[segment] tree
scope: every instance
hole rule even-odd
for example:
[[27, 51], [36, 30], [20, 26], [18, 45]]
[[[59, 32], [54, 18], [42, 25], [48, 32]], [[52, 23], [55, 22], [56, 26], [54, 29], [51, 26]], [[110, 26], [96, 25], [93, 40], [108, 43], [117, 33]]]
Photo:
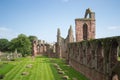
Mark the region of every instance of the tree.
[[33, 40], [37, 40], [38, 38], [35, 36], [30, 36], [28, 37], [32, 44]]
[[18, 52], [22, 53], [23, 56], [27, 55], [31, 53], [31, 43], [29, 39], [26, 35], [22, 34], [21, 34], [19, 35], [18, 36], [18, 37], [11, 40], [11, 42], [10, 46], [11, 44], [10, 49], [13, 51], [15, 51], [16, 48]]
[[6, 39], [0, 39], [0, 51], [4, 52], [9, 51], [8, 45], [9, 47], [9, 41]]

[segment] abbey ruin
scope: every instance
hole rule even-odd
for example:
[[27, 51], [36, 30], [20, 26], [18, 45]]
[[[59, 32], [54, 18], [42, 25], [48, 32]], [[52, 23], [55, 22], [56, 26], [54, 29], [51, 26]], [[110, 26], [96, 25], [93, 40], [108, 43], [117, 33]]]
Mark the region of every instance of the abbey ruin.
[[35, 56], [39, 54], [46, 55], [50, 56], [48, 57], [53, 57], [62, 58], [66, 60], [68, 64], [91, 80], [119, 80], [120, 78], [120, 62], [118, 59], [120, 52], [120, 36], [107, 38], [99, 39], [95, 39], [95, 21], [96, 23], [95, 17], [95, 13], [93, 12], [88, 8], [85, 13], [85, 14], [84, 18], [81, 18], [75, 19], [76, 42], [74, 39], [72, 27], [71, 25], [70, 28], [69, 28], [67, 37], [64, 39], [61, 35], [60, 29], [58, 27], [57, 32], [57, 42], [53, 45], [48, 44], [43, 41], [43, 42], [36, 40], [33, 41], [33, 55]]

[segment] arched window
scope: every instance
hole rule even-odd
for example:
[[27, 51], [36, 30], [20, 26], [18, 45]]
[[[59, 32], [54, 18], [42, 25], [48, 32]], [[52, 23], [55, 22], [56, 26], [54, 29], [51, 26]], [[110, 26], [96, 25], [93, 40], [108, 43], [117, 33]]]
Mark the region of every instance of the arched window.
[[88, 38], [88, 27], [86, 23], [83, 25], [83, 40], [87, 40]]

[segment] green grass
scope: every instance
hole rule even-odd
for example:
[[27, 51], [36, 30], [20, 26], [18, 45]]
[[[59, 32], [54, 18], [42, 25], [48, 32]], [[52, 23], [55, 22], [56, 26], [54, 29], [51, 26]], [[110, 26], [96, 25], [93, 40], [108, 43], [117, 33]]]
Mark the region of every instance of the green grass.
[[15, 65], [4, 63], [2, 64], [0, 64], [0, 74], [4, 75], [9, 72], [9, 70], [13, 68], [14, 66]]
[[58, 59], [54, 59], [55, 63], [59, 64], [59, 66], [63, 69], [61, 70], [65, 71], [65, 75], [67, 75], [71, 78], [68, 80], [73, 80], [73, 78], [76, 78], [78, 80], [88, 80], [85, 76], [81, 74], [77, 71], [71, 67], [66, 65], [65, 62], [65, 61]]
[[[76, 71], [72, 68], [68, 66], [67, 67], [63, 60], [54, 58], [40, 57], [36, 57], [34, 60], [30, 57], [26, 57], [28, 58], [22, 58], [18, 59], [15, 61], [8, 62], [8, 64], [3, 64], [1, 65], [5, 67], [0, 67], [1, 73], [5, 74], [4, 80], [62, 80], [62, 78], [63, 74], [58, 74], [58, 72], [56, 68], [54, 67], [54, 63], [57, 63], [60, 67], [65, 73], [64, 75], [68, 75], [69, 76], [69, 80], [72, 80], [72, 78], [77, 78], [79, 80], [87, 80], [87, 78], [78, 72]], [[26, 75], [21, 75], [22, 72], [27, 72], [30, 74]], [[30, 68], [26, 68], [27, 64], [28, 65], [31, 64], [32, 64], [32, 67]]]
[[118, 61], [120, 61], [120, 57], [118, 57]]

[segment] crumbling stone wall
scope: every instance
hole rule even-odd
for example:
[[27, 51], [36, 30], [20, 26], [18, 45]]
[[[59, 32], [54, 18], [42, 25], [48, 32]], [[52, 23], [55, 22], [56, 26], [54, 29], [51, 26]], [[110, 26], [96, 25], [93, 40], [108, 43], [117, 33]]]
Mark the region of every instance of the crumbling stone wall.
[[79, 18], [75, 19], [75, 24], [76, 38], [76, 42], [74, 43], [70, 43], [74, 41], [73, 40], [72, 32], [73, 31], [69, 30], [68, 35], [65, 39], [61, 37], [60, 29], [58, 29], [57, 36], [56, 50], [57, 56], [60, 58], [65, 58], [73, 68], [85, 75], [88, 79], [93, 80], [118, 80], [114, 78], [117, 78], [119, 75], [119, 80], [120, 80], [120, 61], [118, 61], [118, 53], [120, 56], [120, 36], [118, 37], [114, 37], [102, 39], [95, 39], [95, 19], [95, 13], [93, 12], [88, 8], [86, 10], [84, 18]]
[[44, 42], [46, 41], [38, 40], [34, 40], [32, 43], [32, 52], [33, 56], [40, 55], [46, 55], [47, 47], [49, 45]]
[[56, 50], [55, 52], [56, 47], [55, 49], [55, 44], [49, 44], [44, 42], [46, 41], [38, 40], [34, 40], [32, 44], [32, 55], [35, 56], [40, 55], [44, 55], [50, 57], [57, 57]]
[[56, 51], [55, 44], [47, 46], [47, 52], [46, 52], [48, 57], [52, 58], [56, 58], [58, 55], [57, 56]]
[[67, 37], [64, 39], [65, 38], [61, 37], [61, 34], [60, 29], [58, 29], [57, 34], [57, 41], [55, 45], [57, 46], [55, 46], [56, 48], [56, 53], [58, 58], [62, 58], [67, 59], [68, 57], [67, 48], [67, 44], [71, 42], [74, 42], [74, 39], [72, 27], [71, 25], [70, 28], [69, 28]]
[[86, 41], [78, 42], [74, 43], [70, 43], [69, 42], [68, 47], [67, 51], [68, 49], [69, 59], [69, 64], [75, 69], [83, 74], [91, 80], [112, 80], [113, 75], [111, 74], [116, 73], [119, 77], [120, 79], [120, 62], [118, 60], [118, 56], [120, 53], [120, 36], [118, 37], [114, 37], [102, 39], [97, 39]]
[[75, 19], [75, 24], [76, 38], [77, 43], [78, 42], [84, 40], [88, 40], [96, 38], [95, 37], [95, 12], [92, 12], [89, 8], [87, 9], [86, 10], [84, 18], [79, 18]]

